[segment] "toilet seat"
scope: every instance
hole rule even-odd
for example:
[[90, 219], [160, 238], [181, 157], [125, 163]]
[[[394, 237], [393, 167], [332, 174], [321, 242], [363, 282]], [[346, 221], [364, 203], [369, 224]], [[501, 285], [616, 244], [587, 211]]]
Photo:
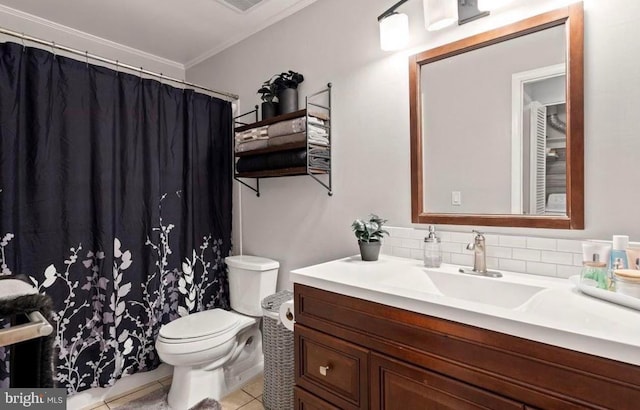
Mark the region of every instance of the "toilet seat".
[[168, 341], [173, 340], [177, 342], [186, 341], [193, 341], [212, 337], [226, 333], [235, 328], [244, 316], [232, 311], [227, 311], [219, 308], [195, 313], [177, 319], [161, 327], [159, 336]]
[[256, 323], [256, 318], [247, 317], [232, 311], [227, 311], [220, 309], [200, 312], [180, 318], [168, 324], [161, 327], [156, 344], [156, 348], [159, 353], [174, 355], [190, 354], [218, 347], [235, 338], [240, 331]]

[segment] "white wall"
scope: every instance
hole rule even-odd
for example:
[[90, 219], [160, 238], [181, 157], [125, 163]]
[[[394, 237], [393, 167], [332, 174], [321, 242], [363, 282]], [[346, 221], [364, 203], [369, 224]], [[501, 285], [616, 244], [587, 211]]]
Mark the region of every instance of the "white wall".
[[[0, 27], [47, 41], [53, 41], [58, 44], [85, 51], [93, 54], [112, 59], [137, 67], [141, 66], [148, 70], [157, 72], [180, 79], [184, 79], [185, 75], [184, 65], [178, 63], [85, 33], [67, 27], [47, 20], [0, 5]], [[20, 44], [21, 40], [13, 37], [0, 34], [0, 42], [10, 41]], [[25, 45], [47, 49], [47, 47], [33, 43], [26, 42]], [[64, 55], [66, 54], [57, 50], [57, 54]], [[71, 56], [77, 60], [83, 57]], [[90, 63], [105, 65], [95, 61]]]
[[[318, 89], [330, 80], [334, 85], [334, 197], [328, 197], [323, 189], [308, 177], [279, 178], [261, 181], [262, 196], [258, 199], [243, 187], [241, 202], [236, 201], [236, 216], [242, 215], [243, 252], [277, 258], [282, 264], [279, 287], [289, 287], [288, 270], [358, 252], [357, 245], [349, 227], [353, 218], [375, 212], [389, 219], [393, 226], [412, 226], [410, 206], [408, 55], [557, 7], [564, 2], [559, 0], [517, 1], [513, 8], [462, 26], [428, 34], [422, 26], [421, 1], [408, 2], [401, 8], [411, 16], [413, 39], [410, 50], [394, 53], [380, 52], [376, 16], [393, 4], [393, 0], [322, 0], [187, 71], [187, 79], [203, 84], [238, 91], [241, 96], [241, 110], [247, 110], [259, 101], [255, 91], [271, 74], [291, 68], [302, 73], [307, 77], [301, 88], [302, 95]], [[586, 230], [579, 231], [500, 228], [482, 228], [488, 232], [566, 238], [607, 238], [614, 233], [629, 234], [635, 240], [640, 239], [640, 190], [637, 185], [640, 178], [640, 123], [637, 118], [640, 107], [640, 58], [635, 41], [640, 37], [640, 2], [633, 0], [585, 0], [585, 188]], [[451, 226], [445, 229], [468, 232], [471, 227]]]

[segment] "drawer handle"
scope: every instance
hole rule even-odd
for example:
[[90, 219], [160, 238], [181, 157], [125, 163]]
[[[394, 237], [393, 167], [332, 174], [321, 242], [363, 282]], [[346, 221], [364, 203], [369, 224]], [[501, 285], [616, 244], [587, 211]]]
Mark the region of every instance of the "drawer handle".
[[326, 376], [328, 371], [330, 371], [332, 367], [330, 366], [332, 365], [328, 364], [325, 366], [321, 366], [319, 367], [319, 371], [322, 376]]

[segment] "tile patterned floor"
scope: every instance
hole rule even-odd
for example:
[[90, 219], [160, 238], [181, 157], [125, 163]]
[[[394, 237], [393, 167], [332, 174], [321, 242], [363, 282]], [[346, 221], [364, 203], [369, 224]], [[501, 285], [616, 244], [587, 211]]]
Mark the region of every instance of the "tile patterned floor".
[[[248, 382], [245, 386], [238, 390], [229, 394], [220, 401], [223, 410], [263, 410], [262, 400], [263, 386], [263, 376], [259, 376]], [[111, 410], [116, 409], [120, 406], [164, 387], [170, 386], [171, 382], [171, 377], [167, 377], [156, 382], [151, 383], [129, 392], [122, 395], [111, 398], [104, 403], [99, 403], [88, 407], [84, 410]]]

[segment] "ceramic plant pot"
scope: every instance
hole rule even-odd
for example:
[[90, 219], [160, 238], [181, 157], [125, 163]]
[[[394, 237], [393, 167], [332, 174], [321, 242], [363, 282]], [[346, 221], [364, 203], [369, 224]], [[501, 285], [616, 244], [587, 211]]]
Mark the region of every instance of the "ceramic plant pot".
[[278, 103], [276, 102], [263, 102], [261, 108], [262, 106], [262, 120], [265, 120], [276, 116], [278, 112]]
[[277, 96], [279, 103], [279, 114], [285, 114], [294, 112], [298, 110], [298, 90], [294, 88], [284, 88], [278, 92]]
[[359, 241], [360, 253], [363, 261], [377, 261], [378, 259], [381, 246], [381, 241], [375, 241], [367, 242]]

